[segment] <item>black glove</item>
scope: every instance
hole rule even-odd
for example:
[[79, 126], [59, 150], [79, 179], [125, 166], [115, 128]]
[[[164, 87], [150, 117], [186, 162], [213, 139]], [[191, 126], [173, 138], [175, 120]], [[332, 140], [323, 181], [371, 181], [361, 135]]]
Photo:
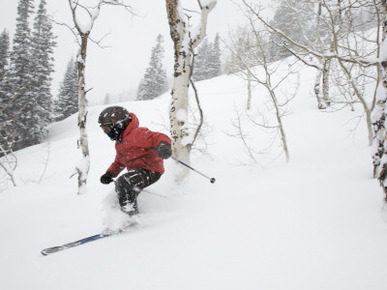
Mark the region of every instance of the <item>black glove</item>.
[[102, 175], [100, 179], [101, 183], [106, 184], [108, 184], [112, 182], [113, 181], [113, 177], [112, 179], [113, 175], [109, 172], [106, 172], [106, 173]]
[[161, 142], [158, 147], [157, 150], [159, 157], [163, 159], [168, 159], [172, 154], [171, 148], [169, 144], [165, 142]]

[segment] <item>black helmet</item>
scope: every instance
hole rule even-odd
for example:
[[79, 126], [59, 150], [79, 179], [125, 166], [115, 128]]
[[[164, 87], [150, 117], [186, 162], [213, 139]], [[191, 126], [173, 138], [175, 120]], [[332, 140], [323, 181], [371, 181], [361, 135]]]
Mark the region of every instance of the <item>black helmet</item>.
[[113, 140], [120, 142], [122, 133], [131, 121], [131, 117], [129, 113], [125, 108], [118, 106], [112, 106], [106, 108], [100, 113], [99, 117], [98, 122], [105, 133]]

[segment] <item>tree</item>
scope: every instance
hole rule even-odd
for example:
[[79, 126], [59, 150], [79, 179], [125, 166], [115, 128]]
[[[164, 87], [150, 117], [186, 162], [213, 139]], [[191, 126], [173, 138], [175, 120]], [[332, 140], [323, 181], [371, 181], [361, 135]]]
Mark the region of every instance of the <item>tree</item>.
[[9, 63], [10, 38], [7, 30], [4, 30], [0, 35], [0, 85], [2, 81], [3, 81], [7, 67]]
[[3, 126], [6, 119], [5, 112], [5, 108], [8, 106], [6, 96], [6, 86], [5, 86], [7, 74], [7, 70], [9, 69], [8, 64], [9, 66], [10, 43], [9, 36], [8, 32], [5, 30], [1, 33], [0, 38], [0, 130], [1, 132]]
[[221, 66], [221, 55], [220, 42], [220, 38], [219, 34], [217, 34], [211, 47], [211, 57], [209, 61], [210, 63], [210, 74], [211, 78], [214, 77], [221, 75], [222, 71]]
[[[200, 43], [206, 35], [206, 30], [208, 15], [216, 5], [216, 0], [208, 1], [198, 0], [198, 4], [200, 9], [200, 22], [196, 30], [191, 31], [188, 17], [183, 12], [180, 0], [166, 0], [166, 6], [171, 38], [174, 44], [174, 80], [172, 92], [172, 99], [170, 113], [170, 126], [172, 141], [172, 147], [173, 155], [189, 165], [190, 161], [190, 151], [194, 140], [198, 132], [196, 131], [194, 136], [190, 136], [188, 129], [188, 92], [192, 70], [192, 65], [193, 51]], [[176, 175], [176, 181], [180, 183], [188, 172], [185, 168], [181, 173]]]
[[[78, 124], [80, 132], [80, 139], [78, 140], [78, 144], [82, 151], [82, 158], [76, 169], [76, 174], [78, 174], [78, 195], [86, 192], [87, 179], [90, 166], [90, 161], [87, 132], [86, 128], [87, 112], [86, 90], [85, 87], [86, 83], [85, 76], [87, 52], [87, 46], [90, 39], [90, 34], [93, 28], [95, 22], [98, 17], [103, 5], [109, 5], [120, 6], [128, 9], [131, 7], [124, 3], [126, 0], [98, 0], [96, 6], [92, 7], [85, 6], [80, 3], [80, 0], [68, 0], [75, 28], [72, 30], [77, 39], [79, 46], [79, 50], [77, 56], [77, 77], [78, 107], [79, 111], [78, 118]], [[88, 17], [87, 19], [82, 19], [81, 15]], [[84, 14], [80, 13], [82, 12], [87, 12]]]
[[247, 80], [247, 99], [246, 106], [249, 111], [251, 107], [252, 93], [252, 84], [253, 80], [249, 69], [255, 66], [259, 65], [259, 61], [262, 57], [257, 49], [255, 38], [249, 26], [243, 27], [236, 27], [234, 31], [230, 31], [229, 38], [230, 44], [226, 44], [231, 52], [228, 56], [226, 60], [226, 69], [228, 73], [234, 73], [240, 75]]
[[[335, 90], [345, 92], [338, 82], [335, 87], [329, 83], [331, 70], [341, 70], [354, 96], [361, 105], [364, 110], [368, 133], [369, 144], [372, 144], [374, 133], [372, 127], [372, 114], [375, 104], [375, 97], [379, 85], [377, 68], [380, 62], [371, 56], [378, 54], [379, 46], [379, 33], [368, 36], [366, 36], [363, 30], [359, 29], [359, 25], [353, 27], [353, 20], [354, 11], [359, 12], [365, 10], [364, 7], [372, 7], [377, 11], [379, 11], [377, 2], [369, 3], [369, 1], [361, 0], [356, 1], [356, 5], [349, 5], [351, 1], [332, 3], [320, 0], [314, 0], [320, 4], [318, 14], [319, 20], [327, 28], [322, 31], [327, 34], [319, 38], [315, 37], [310, 39], [305, 44], [298, 42], [288, 35], [273, 26], [260, 16], [259, 11], [255, 9], [244, 0], [242, 0], [246, 8], [272, 33], [277, 34], [285, 40], [283, 47], [305, 64], [314, 67], [318, 70], [318, 76], [322, 76], [322, 90], [326, 105], [332, 103], [332, 99], [327, 96], [330, 91]], [[339, 95], [340, 99], [334, 102], [352, 105], [353, 101], [352, 96], [348, 99], [348, 95]], [[372, 92], [365, 95], [365, 91], [363, 88], [365, 83], [373, 83]], [[319, 91], [318, 78], [316, 78], [315, 91]], [[361, 78], [355, 76], [360, 72], [363, 74]], [[381, 23], [380, 17], [376, 17], [378, 23]], [[297, 48], [293, 49], [290, 45]], [[380, 13], [376, 12], [376, 16]], [[334, 69], [331, 67], [335, 65]]]
[[168, 87], [167, 80], [166, 72], [164, 68], [162, 63], [164, 56], [164, 50], [162, 44], [164, 41], [163, 36], [159, 34], [157, 37], [156, 42], [157, 42], [156, 46], [152, 48], [151, 56], [148, 67], [143, 78], [140, 82], [137, 93], [137, 100], [148, 100], [153, 99], [166, 91]]
[[33, 11], [33, 0], [20, 0], [17, 9], [18, 16], [16, 20], [16, 29], [13, 41], [13, 48], [10, 57], [10, 62], [9, 79], [7, 85], [5, 98], [8, 105], [5, 113], [9, 122], [7, 125], [7, 133], [13, 135], [12, 146], [13, 150], [17, 150], [33, 144], [32, 140], [29, 139], [30, 136], [29, 131], [31, 122], [34, 117], [30, 114], [36, 105], [35, 101], [32, 97], [31, 92], [32, 75], [31, 50], [31, 31], [29, 25], [29, 20]]
[[51, 82], [51, 74], [53, 71], [53, 62], [52, 55], [55, 44], [51, 23], [48, 19], [46, 9], [46, 0], [41, 0], [34, 22], [33, 31], [31, 32], [29, 21], [32, 15], [34, 6], [32, 0], [19, 0], [16, 30], [13, 42], [13, 49], [10, 54], [10, 64], [7, 70], [2, 76], [1, 89], [3, 102], [7, 104], [3, 109], [3, 116], [7, 121], [5, 129], [9, 146], [16, 150], [45, 141], [46, 135], [46, 128], [50, 121], [52, 96], [50, 92]]
[[47, 15], [46, 6], [46, 0], [41, 0], [38, 9], [33, 28], [31, 48], [31, 58], [33, 66], [32, 74], [31, 93], [36, 105], [31, 113], [34, 117], [37, 120], [31, 124], [30, 132], [30, 136], [35, 144], [40, 143], [46, 140], [47, 128], [51, 121], [52, 109], [51, 83], [52, 79], [51, 75], [54, 71], [53, 66], [53, 49], [56, 44], [54, 40], [54, 36], [52, 30], [52, 25]]
[[[316, 32], [321, 30], [321, 26], [316, 26], [314, 19], [315, 14], [314, 7], [317, 1], [303, 0], [275, 0], [278, 4], [273, 18], [270, 22], [270, 25], [281, 31], [284, 34], [290, 37], [298, 43], [305, 44], [316, 39]], [[286, 39], [277, 34], [272, 34], [271, 37], [272, 45], [270, 49], [270, 61], [280, 59], [291, 55], [287, 50], [282, 48], [280, 45], [286, 43]], [[288, 44], [290, 47], [295, 48], [292, 44]]]
[[380, 67], [379, 65], [381, 76], [379, 90], [377, 95], [373, 126], [375, 131], [375, 136], [373, 160], [374, 166], [374, 174], [378, 179], [381, 186], [385, 194], [385, 199], [387, 203], [387, 145], [386, 141], [387, 135], [386, 127], [387, 101], [387, 56], [385, 52], [387, 51], [387, 0], [381, 0], [380, 6], [382, 23], [382, 35], [380, 51], [381, 55], [379, 60]]
[[6, 87], [8, 76], [9, 63], [10, 47], [10, 41], [9, 34], [5, 29], [0, 35], [0, 156], [2, 157], [0, 160], [0, 167], [5, 174], [5, 179], [2, 178], [4, 184], [7, 184], [9, 180], [16, 187], [16, 182], [14, 176], [14, 172], [17, 166], [17, 159], [11, 148], [13, 139], [7, 131], [7, 125], [9, 122], [7, 114], [8, 110], [7, 109], [9, 105], [8, 102], [9, 101], [6, 97]]
[[212, 53], [211, 49], [211, 45], [206, 37], [204, 39], [198, 48], [197, 53], [195, 56], [194, 61], [194, 65], [192, 74], [192, 78], [196, 81], [200, 81], [203, 80], [208, 79], [212, 76], [210, 76], [211, 71], [210, 66], [210, 58]]
[[[315, 39], [322, 46], [314, 46], [310, 43], [302, 44], [280, 30], [272, 26], [260, 16], [246, 0], [242, 0], [249, 11], [271, 31], [281, 36], [290, 44], [297, 48], [298, 52], [289, 48], [291, 53], [306, 64], [329, 70], [333, 61], [337, 64], [335, 70], [341, 69], [341, 75], [347, 79], [347, 89], [331, 86], [336, 89], [345, 97], [349, 96], [344, 92], [349, 91], [361, 105], [364, 110], [368, 131], [368, 142], [373, 145], [373, 172], [387, 196], [387, 158], [386, 153], [387, 147], [386, 114], [387, 92], [387, 61], [386, 57], [387, 45], [387, 7], [386, 0], [375, 1], [358, 0], [354, 2], [342, 0], [332, 3], [321, 0], [316, 0], [319, 5], [318, 14], [327, 29], [327, 37]], [[373, 24], [377, 32], [367, 36], [364, 30], [370, 27], [369, 17], [360, 17], [364, 13], [368, 14], [372, 10], [371, 14], [376, 16]], [[366, 84], [375, 84], [368, 92], [364, 88]], [[317, 59], [321, 64], [312, 63], [307, 59]], [[349, 103], [353, 103], [351, 95]], [[289, 47], [284, 42], [284, 46]]]
[[[279, 0], [279, 6], [270, 25], [276, 31], [271, 33], [271, 46], [270, 44], [271, 60], [274, 61], [292, 55], [302, 56], [306, 58], [303, 49], [299, 45], [311, 47], [320, 52], [332, 52], [333, 47], [333, 38], [329, 31], [334, 32], [339, 25], [336, 21], [337, 17], [328, 17], [327, 14], [332, 14], [336, 15], [340, 9], [335, 9], [340, 5], [342, 1], [333, 4], [327, 3], [321, 0], [315, 0], [309, 1]], [[317, 69], [314, 90], [319, 109], [324, 109], [330, 105], [329, 88], [330, 66], [331, 62], [331, 58], [322, 58], [316, 57], [314, 62], [304, 62]], [[332, 19], [335, 23], [329, 23]]]
[[[5, 156], [1, 165], [7, 175], [10, 176], [15, 186], [15, 183], [12, 176], [14, 171], [16, 162], [14, 162], [11, 166], [9, 160], [16, 160], [14, 153], [13, 155], [12, 147], [14, 144], [14, 131], [10, 125], [11, 121], [9, 118], [12, 114], [9, 109], [12, 104], [12, 100], [10, 96], [10, 81], [9, 66], [10, 48], [9, 35], [5, 29], [0, 36], [0, 156]], [[12, 154], [8, 159], [8, 155]]]
[[63, 81], [61, 83], [59, 91], [58, 98], [55, 104], [55, 120], [60, 121], [74, 114], [78, 111], [78, 93], [77, 88], [78, 84], [77, 69], [76, 63], [73, 56], [68, 63], [64, 77]]
[[[269, 58], [265, 49], [265, 31], [261, 31], [255, 26], [249, 17], [250, 27], [246, 27], [237, 29], [237, 33], [233, 34], [234, 38], [230, 37], [229, 44], [226, 44], [232, 55], [234, 66], [241, 69], [239, 72], [243, 78], [247, 79], [249, 86], [249, 97], [247, 109], [251, 108], [251, 82], [264, 87], [267, 93], [268, 98], [267, 107], [268, 112], [264, 112], [260, 111], [255, 115], [247, 113], [248, 118], [253, 124], [275, 133], [274, 136], [279, 138], [287, 163], [290, 157], [286, 135], [283, 121], [283, 117], [287, 115], [287, 105], [294, 96], [297, 90], [289, 87], [284, 88], [281, 84], [292, 74], [292, 64], [288, 64], [288, 68], [286, 73], [281, 73], [278, 64], [269, 62]], [[238, 115], [237, 123], [233, 125], [239, 131], [237, 135], [243, 141], [249, 155], [252, 160], [256, 161], [254, 154], [255, 150], [252, 150], [243, 134], [241, 116]], [[280, 92], [286, 90], [286, 95]], [[267, 118], [266, 115], [274, 116]], [[274, 119], [274, 121], [269, 120]]]
[[194, 67], [193, 71], [192, 76], [195, 81], [198, 81], [212, 78], [221, 75], [220, 47], [219, 36], [218, 34], [215, 39], [214, 43], [210, 43], [207, 38], [204, 39], [198, 48], [197, 54], [195, 55], [194, 62]]

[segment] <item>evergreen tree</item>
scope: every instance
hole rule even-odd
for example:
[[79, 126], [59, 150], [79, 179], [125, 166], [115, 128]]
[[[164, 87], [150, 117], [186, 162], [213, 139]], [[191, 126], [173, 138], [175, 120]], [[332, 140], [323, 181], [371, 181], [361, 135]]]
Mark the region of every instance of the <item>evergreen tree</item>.
[[110, 104], [111, 103], [111, 99], [110, 94], [107, 93], [105, 96], [103, 103], [105, 105]]
[[218, 76], [221, 74], [221, 65], [220, 54], [221, 54], [220, 50], [219, 35], [217, 35], [215, 39], [214, 43], [209, 43], [207, 39], [204, 39], [198, 49], [194, 62], [193, 79], [197, 81], [203, 80]]
[[220, 43], [220, 39], [219, 34], [217, 34], [211, 48], [211, 57], [209, 61], [210, 65], [210, 77], [215, 77], [221, 75], [221, 56]]
[[37, 119], [30, 127], [30, 131], [32, 142], [37, 143], [43, 142], [46, 138], [46, 129], [51, 120], [52, 106], [51, 83], [52, 79], [51, 75], [53, 71], [53, 49], [56, 45], [52, 31], [52, 26], [51, 22], [47, 16], [46, 5], [46, 0], [41, 0], [35, 19], [31, 45], [32, 51], [32, 58], [33, 67], [32, 74], [31, 93], [34, 100], [33, 103], [36, 104], [33, 111], [30, 111], [31, 119]]
[[164, 55], [164, 50], [162, 44], [164, 40], [162, 35], [157, 35], [157, 42], [156, 46], [152, 48], [151, 56], [148, 67], [143, 78], [140, 82], [137, 93], [137, 100], [149, 100], [154, 98], [160, 95], [166, 91], [168, 87], [167, 82], [167, 78], [165, 70], [163, 67], [162, 62]]
[[9, 57], [10, 43], [9, 33], [5, 30], [0, 34], [0, 85], [3, 80], [5, 75], [6, 69], [8, 65], [9, 61]]
[[6, 86], [8, 73], [7, 72], [9, 63], [10, 43], [8, 31], [4, 30], [0, 36], [0, 148], [1, 146], [0, 156], [9, 151], [9, 142], [7, 136], [7, 111], [8, 101], [9, 101], [6, 97]]
[[8, 122], [8, 126], [7, 133], [14, 135], [13, 146], [14, 150], [20, 149], [33, 144], [29, 138], [29, 134], [30, 126], [33, 121], [30, 113], [36, 105], [36, 101], [32, 98], [30, 93], [32, 77], [31, 76], [32, 67], [31, 58], [31, 31], [29, 25], [29, 20], [34, 8], [33, 4], [33, 0], [19, 0], [17, 11], [18, 15], [16, 22], [16, 29], [13, 41], [13, 48], [11, 52], [9, 78], [9, 82], [7, 85], [5, 99], [9, 105], [6, 111]]
[[0, 128], [3, 123], [4, 116], [4, 112], [7, 102], [7, 100], [5, 96], [6, 88], [5, 89], [6, 78], [9, 62], [10, 44], [9, 35], [8, 33], [5, 29], [0, 35]]
[[68, 63], [64, 78], [60, 86], [59, 92], [58, 99], [55, 104], [55, 120], [60, 121], [78, 112], [78, 86], [77, 67], [74, 58], [72, 58]]
[[193, 72], [192, 75], [193, 79], [196, 81], [204, 80], [210, 78], [210, 60], [212, 53], [211, 45], [206, 37], [202, 42], [198, 48], [197, 54], [195, 55]]
[[[324, 30], [324, 25], [322, 22], [320, 27], [316, 28], [315, 17], [315, 5], [317, 5], [317, 1], [301, 0], [277, 0], [278, 4], [279, 4], [277, 9], [270, 24], [298, 43], [305, 44], [311, 41], [312, 43], [316, 38], [316, 30]], [[293, 48], [287, 41], [282, 39], [279, 35], [273, 35], [271, 41], [272, 44], [269, 50], [271, 53], [271, 60], [277, 60], [290, 55], [289, 51], [277, 45], [287, 45]]]
[[259, 65], [259, 62], [262, 58], [261, 54], [258, 50], [260, 45], [264, 45], [258, 42], [250, 26], [237, 26], [232, 32], [231, 30], [226, 46], [230, 52], [225, 62], [225, 69], [227, 73], [236, 73], [245, 71], [246, 67], [250, 68]]

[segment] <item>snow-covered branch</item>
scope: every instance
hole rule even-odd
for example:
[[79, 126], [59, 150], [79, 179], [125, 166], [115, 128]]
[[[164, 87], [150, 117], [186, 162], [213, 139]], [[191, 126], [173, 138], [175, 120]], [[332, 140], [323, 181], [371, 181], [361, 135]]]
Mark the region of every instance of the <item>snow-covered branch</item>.
[[332, 59], [339, 59], [345, 62], [353, 63], [365, 66], [374, 66], [379, 64], [382, 60], [379, 58], [366, 58], [358, 56], [359, 57], [354, 57], [342, 55], [335, 51], [324, 52], [320, 52], [313, 48], [307, 45], [301, 43], [295, 40], [281, 30], [277, 28], [272, 25], [261, 16], [246, 0], [242, 0], [246, 8], [248, 8], [251, 13], [267, 27], [269, 31], [278, 35], [282, 38], [286, 40], [289, 44], [293, 45], [302, 50], [306, 53], [314, 56], [314, 57], [327, 60]]
[[218, 0], [198, 0], [199, 5], [201, 10], [201, 16], [200, 23], [196, 32], [196, 34], [191, 34], [191, 44], [193, 48], [197, 47], [201, 42], [202, 40], [206, 35], [207, 21], [209, 13], [215, 8], [217, 1]]

